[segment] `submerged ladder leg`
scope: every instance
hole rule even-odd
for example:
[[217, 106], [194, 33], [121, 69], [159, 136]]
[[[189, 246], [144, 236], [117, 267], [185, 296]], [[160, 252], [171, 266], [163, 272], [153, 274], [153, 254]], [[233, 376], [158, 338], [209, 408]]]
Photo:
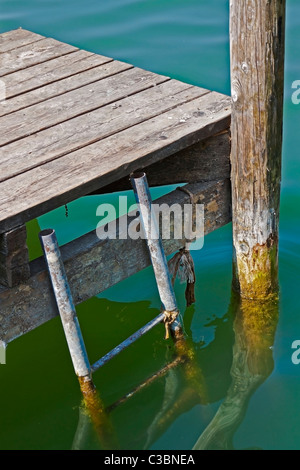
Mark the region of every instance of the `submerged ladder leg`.
[[104, 449], [114, 449], [118, 448], [117, 440], [112, 426], [106, 413], [101, 399], [97, 392], [92, 379], [92, 371], [85, 346], [66, 274], [55, 232], [54, 230], [49, 229], [41, 232], [39, 236], [43, 249], [46, 262], [56, 301], [66, 338], [74, 369], [79, 381], [80, 386], [84, 399], [85, 406], [88, 411], [96, 432]]
[[62, 323], [66, 338], [74, 369], [77, 376], [84, 396], [93, 391], [94, 387], [92, 379], [91, 368], [80, 328], [70, 289], [61, 256], [59, 247], [56, 236], [55, 231], [50, 228], [39, 233], [40, 239], [48, 269], [51, 282]]
[[176, 337], [182, 336], [182, 327], [178, 319], [178, 310], [177, 303], [167, 263], [167, 261], [163, 247], [156, 218], [152, 210], [152, 200], [145, 171], [131, 174], [131, 183], [134, 190], [136, 201], [139, 206], [141, 224], [143, 229], [149, 251], [157, 285], [165, 316], [165, 321], [168, 334], [168, 327], [170, 326], [173, 336]]

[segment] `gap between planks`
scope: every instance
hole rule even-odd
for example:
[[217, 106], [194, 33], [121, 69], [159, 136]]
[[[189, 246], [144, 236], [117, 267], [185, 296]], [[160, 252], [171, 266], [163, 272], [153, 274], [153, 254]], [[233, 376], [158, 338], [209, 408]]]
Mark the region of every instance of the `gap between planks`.
[[[10, 226], [14, 226], [34, 218], [46, 212], [87, 194], [127, 175], [141, 166], [147, 166], [160, 160], [201, 140], [229, 127], [230, 121], [230, 98], [213, 92], [174, 109], [170, 120], [170, 112], [161, 114], [155, 118], [151, 119], [76, 151], [70, 153], [63, 157], [1, 183], [0, 228], [0, 233], [6, 231]], [[12, 195], [11, 187], [15, 188]]]
[[[209, 90], [194, 87], [175, 80], [171, 80], [136, 94], [100, 108], [90, 113], [88, 120], [85, 114], [40, 132], [35, 136], [31, 136], [10, 144], [0, 149], [0, 167], [1, 171], [0, 182], [13, 177], [61, 157], [119, 132], [170, 111], [194, 99], [209, 94]], [[75, 128], [77, 132], [73, 133]], [[55, 134], [55, 140], [52, 139]]]
[[[113, 62], [113, 59], [84, 51], [80, 50], [69, 53], [65, 56], [52, 59], [43, 64], [39, 64], [20, 71], [15, 72], [2, 78], [6, 86], [6, 102], [1, 103], [2, 107], [0, 113], [4, 115], [8, 113], [5, 108], [6, 104], [11, 109], [11, 102], [15, 99], [23, 95], [45, 87], [74, 76], [82, 72], [86, 72], [99, 66]], [[41, 65], [46, 65], [45, 70], [41, 69]], [[73, 65], [73, 69], [69, 68]], [[38, 73], [35, 75], [35, 70]]]
[[3, 53], [8, 52], [33, 43], [41, 40], [46, 38], [43, 36], [21, 28], [19, 29], [10, 31], [0, 34], [0, 54]]
[[17, 49], [0, 54], [0, 77], [3, 77], [13, 72], [27, 68], [31, 66], [43, 63], [53, 58], [68, 54], [79, 49], [76, 47], [63, 43], [51, 38], [45, 38], [41, 40], [25, 46], [20, 47]]
[[106, 62], [96, 65], [90, 67], [66, 77], [54, 81], [46, 85], [19, 94], [5, 101], [2, 105], [0, 111], [0, 118], [23, 110], [30, 113], [32, 109], [27, 109], [51, 99], [79, 89], [133, 68], [132, 65], [117, 61], [108, 58]]
[[[27, 136], [62, 123], [70, 119], [95, 110], [104, 105], [117, 101], [122, 98], [129, 96], [155, 85], [162, 83], [171, 79], [137, 68], [132, 68], [90, 84], [82, 86], [79, 94], [76, 89], [65, 93], [58, 98], [54, 97], [49, 99], [44, 102], [29, 107], [25, 122], [24, 119], [24, 110], [17, 111], [7, 116], [0, 117], [0, 146], [3, 146]], [[114, 61], [115, 66], [120, 68], [124, 67], [123, 63], [118, 63]]]

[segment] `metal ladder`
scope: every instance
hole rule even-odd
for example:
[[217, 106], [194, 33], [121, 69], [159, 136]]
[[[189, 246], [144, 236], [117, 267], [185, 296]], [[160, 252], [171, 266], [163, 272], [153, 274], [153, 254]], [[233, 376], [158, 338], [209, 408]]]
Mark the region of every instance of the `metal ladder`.
[[152, 202], [146, 175], [143, 171], [131, 175], [131, 180], [136, 200], [139, 205], [140, 219], [149, 251], [150, 256], [162, 305], [162, 312], [156, 317], [93, 364], [90, 364], [76, 312], [55, 232], [53, 229], [42, 230], [39, 235], [53, 290], [75, 372], [78, 377], [81, 389], [84, 395], [95, 389], [91, 375], [111, 359], [161, 322], [165, 322], [176, 338], [182, 334], [182, 327], [178, 319], [178, 309], [175, 295], [157, 223], [151, 211]]

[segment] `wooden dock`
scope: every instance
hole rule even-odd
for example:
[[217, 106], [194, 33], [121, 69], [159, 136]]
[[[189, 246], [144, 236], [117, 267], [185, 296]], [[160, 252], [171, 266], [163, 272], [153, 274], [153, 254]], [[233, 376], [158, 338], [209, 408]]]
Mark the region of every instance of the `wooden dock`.
[[[7, 343], [56, 316], [57, 312], [43, 258], [29, 263], [26, 242], [26, 222], [78, 198], [93, 193], [106, 193], [130, 188], [127, 175], [138, 169], [145, 168], [150, 185], [162, 185], [176, 183], [189, 183], [189, 189], [200, 202], [205, 204], [205, 233], [209, 232], [231, 221], [230, 174], [230, 146], [229, 131], [231, 110], [229, 97], [138, 68], [126, 63], [86, 51], [25, 30], [21, 29], [0, 34], [0, 81], [6, 97], [0, 105], [0, 339]], [[151, 261], [142, 240], [99, 240], [94, 231], [62, 247], [62, 253], [75, 302], [79, 303], [104, 290], [149, 265]], [[189, 196], [181, 191], [173, 191], [159, 201], [183, 203], [189, 202]], [[170, 240], [165, 242], [166, 253], [170, 254], [183, 246], [185, 241]]]

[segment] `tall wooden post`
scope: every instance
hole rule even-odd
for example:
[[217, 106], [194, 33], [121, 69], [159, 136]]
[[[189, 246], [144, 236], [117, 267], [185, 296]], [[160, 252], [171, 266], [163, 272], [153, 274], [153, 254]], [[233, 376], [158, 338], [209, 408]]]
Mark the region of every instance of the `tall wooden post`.
[[285, 20], [285, 0], [230, 0], [231, 85], [232, 89], [232, 152], [231, 156], [232, 170], [233, 222], [233, 237], [235, 257], [235, 283], [243, 297], [253, 299], [266, 298], [277, 289], [278, 245], [279, 204], [280, 194], [283, 108]]

